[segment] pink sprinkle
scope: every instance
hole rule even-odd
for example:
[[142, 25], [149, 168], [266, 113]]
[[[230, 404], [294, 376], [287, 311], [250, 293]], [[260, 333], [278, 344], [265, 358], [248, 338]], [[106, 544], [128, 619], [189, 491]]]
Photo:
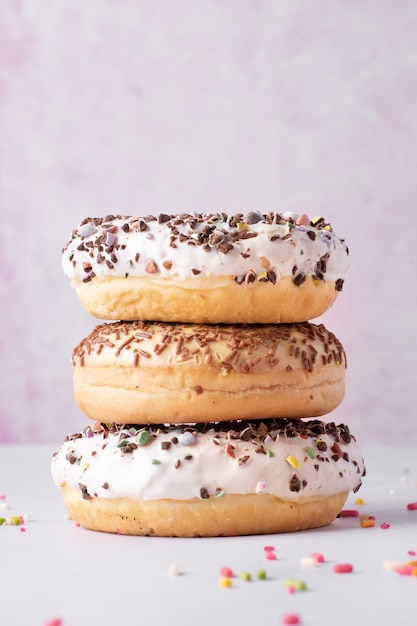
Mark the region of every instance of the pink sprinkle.
[[291, 585], [287, 585], [289, 586], [286, 586], [286, 589], [287, 593], [292, 594], [296, 593], [295, 592], [295, 587]]
[[78, 527], [82, 526], [81, 525], [79, 522], [75, 522], [75, 526]]
[[357, 510], [353, 510], [345, 509], [340, 512], [340, 517], [358, 517], [359, 515], [359, 511]]
[[227, 578], [232, 578], [234, 575], [232, 569], [231, 569], [227, 567], [222, 567], [220, 571], [220, 575]]
[[265, 552], [274, 552], [275, 550], [274, 546], [265, 546], [264, 549]]
[[323, 563], [324, 561], [324, 557], [322, 554], [318, 553], [313, 553], [312, 552], [311, 557], [315, 559], [317, 563]]
[[295, 624], [299, 624], [301, 623], [301, 619], [299, 615], [291, 613], [289, 613], [283, 615], [281, 621], [282, 624], [287, 625]]
[[3, 495], [0, 495], [0, 500], [5, 500], [5, 495], [1, 494]]
[[409, 550], [408, 553], [410, 556], [415, 556], [416, 554], [417, 553], [413, 550]]
[[401, 575], [411, 575], [413, 570], [415, 566], [409, 565], [400, 565], [400, 566], [396, 568], [396, 572]]
[[376, 518], [374, 515], [369, 515], [368, 518], [370, 520], [374, 520], [375, 522]]
[[380, 526], [381, 529], [386, 529], [390, 528], [390, 524], [384, 522], [384, 524], [383, 522]]
[[44, 626], [62, 626], [63, 622], [64, 621], [60, 618], [54, 618], [50, 620], [49, 620], [46, 622], [45, 622]]
[[407, 504], [407, 510], [417, 510], [417, 502], [415, 502]]
[[266, 559], [269, 560], [276, 560], [277, 558], [275, 553], [274, 552], [270, 552], [266, 551], [265, 554]]
[[340, 564], [336, 564], [333, 569], [335, 573], [351, 573], [353, 570], [353, 565], [351, 564], [346, 563], [342, 563]]
[[26, 528], [21, 526], [20, 528], [20, 532], [26, 532]]

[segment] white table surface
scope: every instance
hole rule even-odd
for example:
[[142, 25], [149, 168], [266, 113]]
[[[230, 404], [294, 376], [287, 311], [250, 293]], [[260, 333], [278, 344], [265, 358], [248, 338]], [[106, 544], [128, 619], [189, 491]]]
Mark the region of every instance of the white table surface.
[[[63, 626], [158, 625], [204, 626], [209, 624], [278, 626], [286, 613], [298, 613], [304, 626], [347, 625], [396, 626], [417, 624], [417, 577], [400, 575], [386, 568], [385, 561], [408, 561], [417, 557], [409, 553], [417, 552], [417, 511], [407, 511], [407, 503], [417, 501], [417, 447], [362, 447], [368, 473], [358, 494], [350, 496], [345, 508], [358, 509], [362, 515], [375, 515], [376, 525], [372, 528], [361, 528], [358, 518], [339, 518], [327, 528], [283, 535], [198, 539], [130, 537], [104, 534], [86, 530], [67, 520], [60, 494], [50, 477], [51, 446], [2, 445], [0, 449], [0, 495], [10, 508], [0, 510], [0, 517], [29, 514], [31, 519], [24, 527], [0, 525], [1, 584], [0, 589], [0, 619], [4, 626], [42, 626], [54, 618], [61, 618]], [[229, 566], [236, 574], [229, 589], [218, 585], [221, 566]], [[300, 561], [313, 552], [323, 553], [326, 562], [314, 567], [304, 567]], [[304, 581], [308, 589], [289, 594], [284, 584], [287, 577]], [[350, 574], [334, 574], [334, 563], [351, 563], [355, 570]], [[277, 560], [265, 560], [264, 549], [267, 545], [274, 546]], [[256, 576], [258, 569], [265, 569], [268, 578], [260, 581]], [[169, 570], [173, 564], [179, 565], [180, 575], [173, 576]], [[244, 571], [252, 575], [250, 581], [241, 580], [237, 575]], [[381, 530], [380, 523], [390, 523], [390, 529]], [[355, 503], [359, 496], [365, 501], [361, 506]]]

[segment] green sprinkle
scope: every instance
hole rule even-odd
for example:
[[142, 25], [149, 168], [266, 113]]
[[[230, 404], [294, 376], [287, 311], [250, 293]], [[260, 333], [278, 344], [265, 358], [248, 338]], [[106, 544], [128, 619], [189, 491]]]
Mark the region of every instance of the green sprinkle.
[[300, 251], [300, 255], [304, 255], [304, 251], [302, 248]]
[[266, 453], [269, 458], [271, 458], [275, 456], [273, 452], [271, 450], [267, 450]]
[[305, 450], [308, 456], [312, 459], [316, 458], [315, 457], [315, 453], [312, 447], [306, 447]]
[[258, 579], [261, 580], [265, 580], [266, 578], [266, 571], [262, 569], [260, 570], [258, 570], [257, 575]]
[[287, 587], [291, 587], [298, 591], [301, 591], [306, 589], [306, 585], [303, 581], [296, 579], [286, 579], [285, 582], [285, 586]]
[[0, 525], [2, 525], [6, 523], [6, 518], [0, 518]]
[[16, 516], [12, 516], [11, 521], [12, 524], [18, 526], [20, 525], [20, 517]]
[[219, 498], [224, 497], [226, 496], [226, 492], [224, 490], [220, 490], [220, 491], [216, 493], [216, 497]]
[[122, 439], [117, 445], [117, 448], [121, 448], [127, 446], [129, 442], [128, 438], [124, 438], [126, 439]]
[[242, 580], [246, 581], [250, 581], [251, 580], [251, 576], [249, 572], [242, 572], [239, 574], [239, 578]]
[[157, 459], [152, 459], [152, 465], [157, 465], [161, 464], [161, 461]]
[[136, 442], [140, 445], [145, 445], [151, 441], [152, 437], [151, 433], [150, 432], [146, 430], [141, 430], [143, 431], [140, 431], [136, 438]]

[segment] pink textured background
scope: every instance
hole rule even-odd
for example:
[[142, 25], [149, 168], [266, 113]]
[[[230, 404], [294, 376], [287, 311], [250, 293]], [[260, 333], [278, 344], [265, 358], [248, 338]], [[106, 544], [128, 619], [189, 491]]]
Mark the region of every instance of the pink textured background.
[[230, 0], [226, 1], [62, 0], [46, 4], [41, 0], [2, 0], [0, 7], [0, 124], [1, 296], [0, 442], [61, 442], [67, 433], [83, 427], [87, 421], [73, 403], [70, 355], [73, 348], [97, 323], [85, 313], [61, 271], [61, 249], [74, 226], [87, 215], [194, 210], [292, 210], [325, 215], [349, 244], [353, 265], [344, 290], [332, 310], [321, 319], [344, 343], [349, 361], [345, 402], [330, 417], [348, 423], [361, 441], [416, 441], [416, 368], [417, 76], [417, 5], [414, 0], [366, 0], [330, 2], [326, 0]]

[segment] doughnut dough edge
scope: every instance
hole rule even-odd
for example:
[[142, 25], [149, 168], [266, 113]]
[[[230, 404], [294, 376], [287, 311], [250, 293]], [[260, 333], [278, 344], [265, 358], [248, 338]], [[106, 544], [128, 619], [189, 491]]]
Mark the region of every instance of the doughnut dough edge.
[[146, 501], [127, 497], [112, 499], [95, 498], [83, 499], [80, 490], [63, 488], [62, 493], [65, 505], [71, 517], [78, 523], [91, 530], [128, 535], [145, 536], [207, 537], [283, 533], [316, 528], [328, 525], [337, 517], [347, 498], [348, 493], [340, 493], [324, 497], [301, 498], [297, 501], [285, 501], [269, 494], [229, 495], [225, 498], [210, 497], [206, 500], [195, 499], [187, 501], [179, 501], [168, 499]]

